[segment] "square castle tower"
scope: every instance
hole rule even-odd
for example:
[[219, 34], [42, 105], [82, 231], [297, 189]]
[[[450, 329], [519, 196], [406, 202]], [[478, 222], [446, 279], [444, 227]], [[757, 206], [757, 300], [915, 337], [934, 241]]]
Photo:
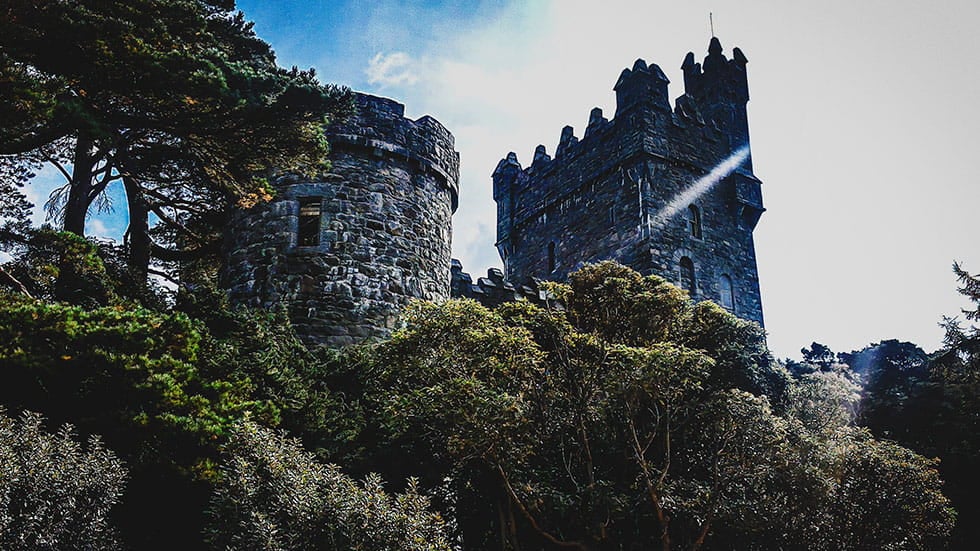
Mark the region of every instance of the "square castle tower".
[[667, 78], [658, 66], [638, 59], [631, 69], [624, 69], [614, 87], [617, 104], [614, 118], [608, 121], [598, 107], [592, 110], [583, 138], [576, 137], [571, 126], [564, 127], [553, 159], [540, 144], [530, 165], [523, 169], [513, 151], [500, 161], [493, 173], [493, 194], [497, 207], [497, 249], [504, 263], [505, 278], [518, 284], [533, 279], [561, 280], [584, 264], [613, 259], [642, 273], [658, 275], [686, 289], [695, 300], [712, 300], [744, 319], [763, 323], [753, 231], [763, 211], [760, 180], [752, 172], [746, 106], [749, 98], [746, 75], [746, 58], [737, 47], [728, 60], [718, 39], [712, 37], [704, 63], [696, 63], [692, 52], [683, 61], [684, 93], [670, 106]]

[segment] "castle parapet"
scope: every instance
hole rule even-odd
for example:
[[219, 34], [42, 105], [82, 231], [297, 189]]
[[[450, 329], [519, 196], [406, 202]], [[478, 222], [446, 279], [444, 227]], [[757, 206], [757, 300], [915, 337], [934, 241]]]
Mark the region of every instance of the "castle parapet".
[[539, 286], [539, 281], [533, 279], [522, 285], [517, 285], [505, 279], [504, 273], [499, 268], [489, 268], [486, 277], [477, 278], [475, 282], [470, 274], [464, 271], [462, 265], [459, 260], [453, 258], [451, 268], [451, 288], [452, 298], [466, 298], [475, 300], [488, 308], [492, 308], [504, 303], [522, 300], [526, 300], [539, 305], [547, 305], [560, 309], [564, 308], [550, 293]]
[[356, 114], [342, 123], [332, 126], [326, 134], [333, 149], [352, 148], [365, 150], [376, 156], [399, 157], [418, 167], [422, 171], [434, 174], [452, 195], [453, 211], [458, 207], [459, 154], [455, 151], [454, 137], [444, 126], [431, 116], [425, 115], [414, 121], [404, 117], [404, 105], [391, 99], [355, 92]]

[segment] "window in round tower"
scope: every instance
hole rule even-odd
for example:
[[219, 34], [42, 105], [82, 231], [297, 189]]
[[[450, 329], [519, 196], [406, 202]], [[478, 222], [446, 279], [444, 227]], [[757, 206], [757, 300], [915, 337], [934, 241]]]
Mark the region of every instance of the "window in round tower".
[[297, 243], [298, 246], [315, 246], [319, 245], [320, 237], [321, 211], [321, 198], [305, 198], [300, 200], [300, 204], [298, 220]]

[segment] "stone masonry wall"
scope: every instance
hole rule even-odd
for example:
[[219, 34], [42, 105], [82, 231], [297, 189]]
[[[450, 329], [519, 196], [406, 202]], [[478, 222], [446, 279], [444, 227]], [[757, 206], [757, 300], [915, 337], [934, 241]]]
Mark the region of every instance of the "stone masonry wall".
[[[722, 302], [724, 277], [731, 279], [734, 298], [732, 309], [739, 317], [763, 323], [762, 310], [752, 232], [763, 210], [759, 180], [752, 173], [750, 156], [737, 169], [705, 193], [680, 206], [674, 215], [662, 221], [664, 209], [680, 194], [740, 148], [749, 146], [745, 104], [748, 100], [744, 56], [737, 48], [731, 61], [722, 54], [720, 42], [713, 38], [702, 69], [690, 53], [684, 63], [685, 93], [671, 107], [667, 94], [667, 79], [659, 67], [638, 60], [632, 69], [625, 69], [616, 84], [617, 116], [608, 121], [597, 107], [593, 110], [581, 141], [570, 126], [563, 129], [554, 159], [539, 145], [530, 166], [522, 168], [514, 152], [500, 161], [493, 175], [498, 214], [497, 247], [504, 262], [506, 279], [517, 284], [535, 278], [560, 280], [584, 264], [612, 258], [645, 274], [656, 274], [683, 285], [680, 263], [685, 256], [693, 262], [696, 282], [691, 294], [695, 299]], [[700, 214], [700, 232], [691, 231], [688, 206], [694, 205]]]
[[[267, 308], [285, 307], [297, 332], [307, 344], [345, 345], [385, 335], [393, 328], [399, 311], [410, 299], [443, 300], [450, 296], [451, 216], [458, 202], [458, 158], [451, 133], [428, 115], [415, 121], [404, 118], [404, 107], [393, 100], [357, 94], [358, 114], [342, 125], [332, 127], [327, 134], [332, 147], [330, 172], [309, 182], [289, 175], [277, 181], [275, 200], [235, 215], [226, 233], [226, 266], [221, 277], [232, 302]], [[300, 203], [320, 205], [318, 232], [314, 243], [299, 244]]]

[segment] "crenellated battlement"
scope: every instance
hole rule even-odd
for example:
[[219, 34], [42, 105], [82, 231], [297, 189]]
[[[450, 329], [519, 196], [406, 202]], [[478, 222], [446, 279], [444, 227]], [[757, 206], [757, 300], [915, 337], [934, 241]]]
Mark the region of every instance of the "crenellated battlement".
[[616, 93], [617, 103], [616, 117], [633, 109], [646, 107], [666, 111], [670, 110], [668, 91], [669, 80], [658, 65], [652, 64], [648, 66], [643, 59], [637, 59], [632, 68], [623, 70], [614, 87]]
[[391, 99], [355, 92], [356, 114], [341, 124], [335, 125], [328, 130], [327, 137], [333, 149], [355, 149], [366, 150], [375, 156], [399, 158], [410, 163], [421, 171], [434, 174], [452, 195], [453, 211], [458, 206], [459, 155], [455, 150], [454, 137], [442, 124], [427, 114], [415, 120], [404, 117], [404, 105]]
[[746, 65], [748, 60], [739, 48], [733, 48], [733, 56], [730, 60], [724, 55], [722, 45], [716, 37], [711, 39], [708, 56], [704, 59], [703, 63], [696, 63], [694, 55], [691, 51], [686, 56], [681, 67], [684, 74], [685, 93], [698, 99], [712, 99], [716, 101], [722, 101], [722, 94], [733, 94], [736, 101], [744, 102], [749, 100], [746, 73]]
[[456, 259], [452, 259], [451, 266], [451, 293], [453, 298], [467, 298], [475, 300], [488, 307], [494, 307], [507, 302], [522, 300], [527, 300], [540, 305], [547, 305], [552, 308], [563, 309], [564, 305], [557, 301], [551, 293], [540, 286], [540, 280], [531, 280], [521, 285], [516, 285], [505, 279], [503, 272], [497, 268], [488, 268], [486, 277], [479, 277], [474, 281], [471, 275], [463, 270], [462, 264]]
[[[498, 213], [497, 246], [509, 281], [524, 282], [530, 278], [561, 279], [585, 263], [612, 258], [646, 273], [658, 273], [678, 282], [679, 275], [673, 253], [682, 243], [712, 265], [712, 284], [704, 286], [705, 296], [718, 297], [721, 275], [748, 290], [744, 316], [762, 322], [751, 233], [763, 210], [760, 183], [752, 172], [751, 155], [747, 154], [736, 169], [699, 201], [698, 215], [710, 220], [715, 244], [702, 237], [689, 244], [684, 217], [675, 217], [666, 228], [657, 226], [661, 209], [696, 181], [737, 152], [748, 149], [746, 58], [736, 47], [730, 60], [724, 54], [720, 41], [713, 37], [703, 62], [697, 64], [689, 53], [683, 63], [685, 91], [672, 103], [668, 95], [669, 80], [659, 66], [637, 58], [632, 67], [623, 69], [613, 88], [616, 94], [616, 115], [608, 120], [599, 107], [592, 109], [581, 138], [570, 125], [562, 129], [553, 158], [544, 145], [538, 145], [526, 167], [512, 151], [499, 162], [492, 176]], [[720, 258], [738, 258], [724, 267], [718, 264]], [[732, 275], [742, 265], [746, 274]]]
[[[551, 161], [595, 148], [596, 144], [587, 140], [601, 141], [607, 131], [629, 132], [636, 130], [636, 124], [649, 123], [651, 118], [670, 123], [673, 127], [670, 137], [677, 142], [705, 140], [716, 142], [727, 138], [732, 151], [748, 143], [747, 129], [736, 123], [739, 113], [732, 113], [732, 108], [741, 106], [744, 119], [744, 104], [749, 100], [745, 68], [747, 59], [738, 47], [733, 49], [733, 58], [729, 60], [724, 54], [719, 39], [711, 38], [709, 52], [702, 63], [695, 63], [694, 54], [689, 52], [683, 61], [685, 92], [671, 103], [668, 97], [669, 80], [657, 64], [648, 64], [642, 59], [637, 59], [631, 68], [624, 68], [613, 88], [617, 96], [616, 115], [612, 120], [606, 119], [601, 108], [596, 107], [591, 110], [583, 137], [577, 137], [573, 126], [566, 126], [562, 129], [553, 159], [547, 152], [546, 146], [539, 144], [534, 151], [532, 163], [524, 170], [541, 173]], [[503, 161], [520, 165], [516, 153], [512, 152]], [[649, 153], [668, 154], [667, 150], [655, 151]]]

